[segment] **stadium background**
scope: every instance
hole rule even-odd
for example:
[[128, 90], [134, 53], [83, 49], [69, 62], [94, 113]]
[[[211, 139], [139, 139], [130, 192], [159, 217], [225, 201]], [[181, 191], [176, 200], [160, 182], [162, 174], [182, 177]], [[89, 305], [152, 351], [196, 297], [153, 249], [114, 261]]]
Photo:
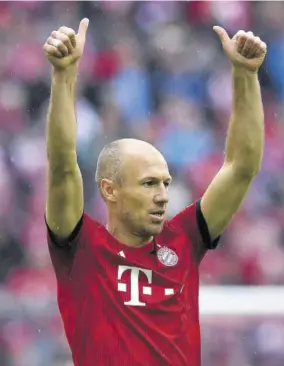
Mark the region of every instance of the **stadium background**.
[[[0, 9], [0, 142], [0, 362], [1, 366], [66, 366], [71, 364], [57, 308], [55, 283], [46, 244], [44, 219], [46, 153], [45, 148], [45, 121], [49, 92], [51, 67], [44, 57], [42, 46], [51, 31], [64, 24], [76, 29], [82, 17], [90, 17], [90, 23], [84, 57], [81, 63], [77, 102], [79, 163], [84, 177], [85, 210], [96, 219], [105, 221], [105, 210], [95, 187], [94, 174], [97, 154], [106, 142], [122, 137], [137, 137], [151, 142], [161, 149], [168, 161], [174, 181], [170, 190], [169, 216], [200, 196], [222, 163], [226, 128], [228, 124], [231, 101], [230, 66], [212, 29], [213, 24], [223, 25], [232, 36], [239, 29], [252, 30], [268, 44], [268, 56], [260, 74], [266, 118], [266, 142], [264, 158], [261, 172], [255, 181], [243, 206], [224, 235], [218, 251], [208, 254], [201, 267], [201, 281], [203, 285], [282, 286], [284, 281], [284, 131], [283, 127], [284, 85], [284, 4], [279, 2], [49, 2], [31, 1], [27, 2], [0, 2]], [[225, 317], [202, 319], [204, 366], [279, 366], [284, 364], [284, 317], [255, 317], [245, 318], [241, 316], [232, 318]]]

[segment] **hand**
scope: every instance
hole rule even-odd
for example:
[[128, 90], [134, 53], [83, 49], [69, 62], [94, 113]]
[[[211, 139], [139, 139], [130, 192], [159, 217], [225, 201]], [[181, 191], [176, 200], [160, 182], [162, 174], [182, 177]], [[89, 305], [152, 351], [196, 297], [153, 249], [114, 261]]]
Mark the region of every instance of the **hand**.
[[253, 32], [246, 32], [241, 30], [236, 33], [231, 40], [226, 31], [222, 28], [218, 26], [212, 27], [219, 37], [221, 41], [224, 50], [226, 54], [231, 61], [234, 67], [238, 68], [242, 68], [253, 72], [257, 72], [259, 68], [262, 64], [264, 60], [267, 51], [267, 47], [265, 43], [258, 37], [254, 36]]
[[58, 29], [58, 31], [53, 31], [50, 36], [47, 40], [43, 47], [44, 50], [48, 59], [54, 67], [55, 69], [62, 70], [75, 63], [80, 59], [83, 53], [86, 37], [86, 33], [88, 28], [89, 20], [85, 18], [86, 19], [81, 20], [77, 35], [73, 29], [63, 26]]

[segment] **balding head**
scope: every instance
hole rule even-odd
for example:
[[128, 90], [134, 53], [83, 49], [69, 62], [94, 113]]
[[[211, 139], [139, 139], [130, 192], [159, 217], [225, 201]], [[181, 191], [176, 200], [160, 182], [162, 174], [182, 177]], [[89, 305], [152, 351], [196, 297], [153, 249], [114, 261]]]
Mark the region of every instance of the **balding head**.
[[96, 176], [95, 176], [97, 184], [101, 184], [100, 183], [102, 179], [109, 179], [113, 181], [120, 181], [121, 177], [120, 177], [122, 166], [121, 145], [120, 140], [116, 140], [106, 145], [102, 150], [99, 155], [97, 163]]
[[96, 173], [96, 181], [99, 185], [102, 179], [109, 179], [120, 184], [124, 183], [123, 182], [124, 174], [124, 168], [128, 161], [139, 158], [139, 156], [148, 156], [157, 154], [161, 156], [160, 152], [152, 145], [144, 141], [136, 139], [120, 139], [112, 142], [106, 145], [101, 152], [98, 158]]
[[168, 200], [168, 188], [171, 178], [166, 161], [160, 152], [150, 144], [141, 140], [129, 139], [121, 139], [106, 145], [100, 154], [98, 161], [96, 175], [96, 179], [102, 196], [107, 205], [108, 215], [108, 225], [113, 232], [118, 232], [123, 233], [123, 240], [128, 239], [135, 242], [147, 242], [152, 236], [161, 232], [164, 218], [164, 214]]

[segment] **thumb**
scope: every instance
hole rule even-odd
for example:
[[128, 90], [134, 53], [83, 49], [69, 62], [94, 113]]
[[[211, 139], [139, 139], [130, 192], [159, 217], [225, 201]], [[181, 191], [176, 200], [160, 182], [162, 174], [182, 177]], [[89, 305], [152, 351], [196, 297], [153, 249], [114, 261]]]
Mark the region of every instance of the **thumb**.
[[219, 26], [214, 26], [213, 29], [215, 32], [219, 37], [222, 44], [223, 46], [228, 40], [229, 42], [230, 38], [227, 33], [225, 29]]
[[89, 23], [89, 19], [87, 18], [83, 18], [85, 19], [82, 19], [79, 25], [78, 32], [77, 34], [80, 38], [85, 39]]

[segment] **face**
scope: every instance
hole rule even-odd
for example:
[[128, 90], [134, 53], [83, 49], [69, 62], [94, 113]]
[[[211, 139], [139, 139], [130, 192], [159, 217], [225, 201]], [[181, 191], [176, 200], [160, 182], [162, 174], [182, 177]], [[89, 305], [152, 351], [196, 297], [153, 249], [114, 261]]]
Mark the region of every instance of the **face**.
[[146, 238], [160, 233], [164, 223], [166, 207], [168, 202], [168, 187], [171, 181], [171, 177], [169, 173], [167, 164], [161, 154], [155, 150], [141, 154], [129, 157], [125, 162], [123, 170], [123, 182], [117, 191], [117, 195], [118, 199], [116, 204], [117, 214], [124, 229], [138, 236]]

